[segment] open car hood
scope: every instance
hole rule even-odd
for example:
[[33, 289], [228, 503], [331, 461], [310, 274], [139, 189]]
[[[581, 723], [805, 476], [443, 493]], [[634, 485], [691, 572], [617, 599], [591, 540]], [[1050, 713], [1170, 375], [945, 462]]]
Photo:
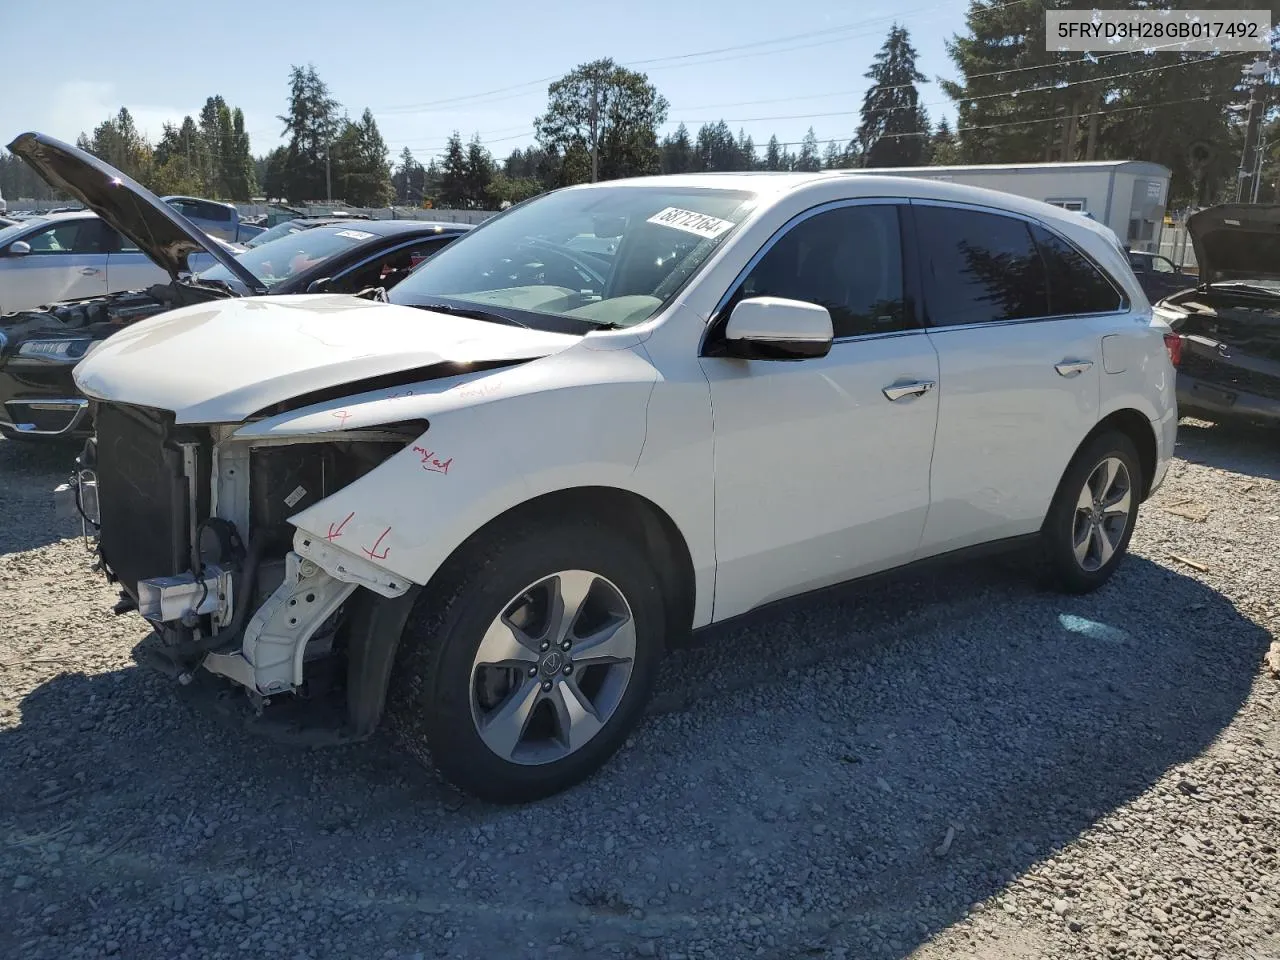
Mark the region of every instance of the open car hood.
[[1230, 280], [1263, 280], [1280, 282], [1280, 204], [1225, 204], [1204, 209], [1190, 216], [1187, 223], [1202, 281], [1209, 284]]
[[91, 398], [172, 411], [178, 423], [239, 423], [280, 404], [306, 404], [381, 388], [393, 382], [412, 383], [469, 372], [468, 365], [492, 365], [540, 358], [570, 347], [582, 338], [362, 299], [351, 295], [314, 294], [225, 300], [182, 308], [138, 322], [107, 339], [74, 368], [76, 385]]
[[73, 196], [136, 245], [176, 281], [180, 273], [189, 272], [188, 256], [197, 251], [205, 251], [255, 292], [266, 293], [262, 282], [236, 260], [234, 256], [175, 210], [139, 184], [91, 154], [42, 133], [28, 132], [20, 135], [8, 145], [8, 150], [19, 157], [53, 188]]

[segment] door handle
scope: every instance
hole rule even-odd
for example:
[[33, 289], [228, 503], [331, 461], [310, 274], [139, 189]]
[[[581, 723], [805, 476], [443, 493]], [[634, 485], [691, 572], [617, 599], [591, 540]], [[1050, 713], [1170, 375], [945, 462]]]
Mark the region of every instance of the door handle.
[[895, 401], [909, 397], [923, 395], [934, 389], [937, 381], [917, 381], [908, 383], [897, 383], [883, 388], [882, 392], [888, 400]]
[[95, 276], [101, 272], [100, 268], [88, 267], [83, 267], [80, 272], [83, 276]]
[[1080, 375], [1092, 367], [1092, 361], [1064, 361], [1056, 364], [1055, 368], [1058, 374], [1064, 377], [1069, 378]]

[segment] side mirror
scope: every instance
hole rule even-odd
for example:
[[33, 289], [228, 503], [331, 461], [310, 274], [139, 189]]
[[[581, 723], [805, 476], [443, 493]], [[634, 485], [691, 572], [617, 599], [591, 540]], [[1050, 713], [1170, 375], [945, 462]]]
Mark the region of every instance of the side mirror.
[[327, 277], [323, 277], [309, 283], [306, 289], [306, 293], [311, 294], [325, 292], [330, 282], [331, 278]]
[[7, 249], [6, 254], [10, 256], [24, 256], [31, 253], [31, 247], [26, 241], [18, 240], [12, 243]]
[[822, 306], [802, 301], [771, 297], [757, 297], [742, 300], [732, 310], [725, 329], [726, 348], [729, 356], [745, 359], [796, 360], [823, 357], [829, 353], [833, 339], [833, 327], [829, 311]]

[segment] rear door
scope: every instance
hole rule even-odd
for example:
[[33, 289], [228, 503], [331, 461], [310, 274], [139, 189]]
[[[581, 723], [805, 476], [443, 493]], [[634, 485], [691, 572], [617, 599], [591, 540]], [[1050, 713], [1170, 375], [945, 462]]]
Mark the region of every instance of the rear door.
[[107, 258], [107, 292], [114, 292], [144, 288], [157, 283], [165, 283], [169, 281], [168, 274], [135, 246], [131, 240], [111, 231], [114, 236]]
[[28, 309], [57, 301], [104, 294], [107, 289], [107, 229], [96, 216], [59, 220], [20, 238], [31, 247], [28, 254], [12, 255], [7, 248], [0, 262], [0, 298], [6, 311]]
[[931, 503], [920, 554], [931, 555], [1038, 530], [1061, 477], [1076, 448], [1098, 421], [1103, 337], [1113, 329], [1126, 300], [1071, 244], [1028, 219], [981, 207], [920, 201], [913, 202], [931, 339], [939, 354], [941, 399], [931, 478]]

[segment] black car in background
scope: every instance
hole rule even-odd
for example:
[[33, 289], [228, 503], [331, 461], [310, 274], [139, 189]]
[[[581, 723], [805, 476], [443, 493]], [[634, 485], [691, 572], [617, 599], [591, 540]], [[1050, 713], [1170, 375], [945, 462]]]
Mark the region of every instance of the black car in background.
[[1199, 281], [1198, 276], [1183, 271], [1167, 258], [1161, 255], [1148, 252], [1129, 250], [1128, 256], [1131, 267], [1150, 302], [1154, 303], [1177, 292], [1195, 287]]
[[1169, 323], [1175, 333], [1169, 349], [1177, 371], [1177, 396], [1179, 413], [1214, 421], [1247, 421], [1280, 424], [1280, 204], [1226, 204], [1201, 210], [1186, 221], [1200, 271], [1200, 285], [1165, 298], [1154, 306], [1155, 314]]
[[[470, 229], [470, 225], [411, 220], [345, 220], [286, 235], [235, 255], [212, 240], [178, 212], [132, 180], [90, 154], [42, 134], [27, 133], [8, 146], [54, 188], [74, 196], [129, 239], [170, 275], [170, 282], [148, 288], [64, 302], [0, 316], [0, 435], [14, 440], [81, 437], [91, 433], [87, 402], [73, 384], [72, 369], [95, 345], [128, 324], [182, 306], [231, 297], [326, 292], [380, 296], [424, 260]], [[199, 250], [208, 253], [217, 263], [197, 274], [190, 274], [187, 257]]]

